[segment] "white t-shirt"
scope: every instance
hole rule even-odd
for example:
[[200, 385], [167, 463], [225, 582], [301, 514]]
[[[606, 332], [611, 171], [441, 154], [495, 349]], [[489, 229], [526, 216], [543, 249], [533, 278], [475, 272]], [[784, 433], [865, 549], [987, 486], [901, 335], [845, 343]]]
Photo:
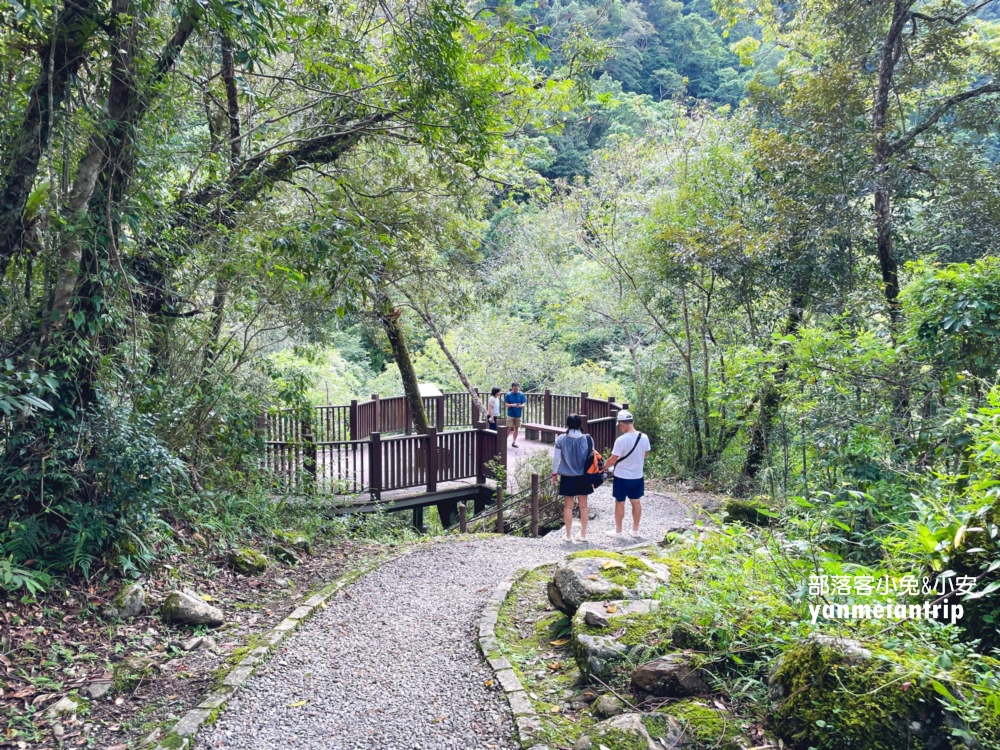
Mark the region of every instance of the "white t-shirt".
[[[490, 397], [488, 401], [488, 408], [492, 413], [492, 419], [500, 418], [499, 417], [501, 413], [501, 403], [499, 397]], [[490, 418], [488, 415], [488, 419]]]
[[[651, 447], [647, 436], [638, 432], [630, 432], [617, 438], [611, 453], [620, 457], [613, 466], [614, 477], [625, 479], [642, 479], [645, 453], [649, 451]], [[626, 459], [620, 458], [631, 452]]]

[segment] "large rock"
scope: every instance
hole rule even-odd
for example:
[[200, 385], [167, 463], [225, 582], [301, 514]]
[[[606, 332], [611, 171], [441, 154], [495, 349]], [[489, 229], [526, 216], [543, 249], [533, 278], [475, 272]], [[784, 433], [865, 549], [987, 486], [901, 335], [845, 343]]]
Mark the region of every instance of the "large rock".
[[222, 625], [225, 621], [223, 613], [220, 609], [204, 601], [194, 592], [189, 589], [175, 591], [168, 594], [161, 608], [161, 613], [164, 619], [171, 622], [196, 625], [202, 624], [214, 627]]
[[658, 600], [644, 599], [642, 600], [617, 600], [605, 602], [584, 602], [577, 610], [574, 620], [581, 619], [587, 625], [598, 628], [609, 628], [615, 618], [627, 617], [631, 615], [647, 614], [657, 609], [659, 604]]
[[694, 663], [694, 659], [691, 655], [680, 653], [672, 653], [642, 664], [633, 671], [631, 676], [632, 684], [637, 689], [658, 697], [681, 697], [708, 693], [709, 689], [703, 677], [703, 671]]
[[[768, 693], [773, 703], [766, 726], [790, 748], [828, 747], [830, 737], [838, 737], [838, 747], [920, 747], [929, 750], [952, 749], [952, 729], [969, 732], [964, 720], [945, 709], [931, 685], [907, 680], [908, 668], [893, 660], [891, 653], [877, 659], [862, 643], [851, 639], [815, 635], [786, 650], [775, 662], [768, 678]], [[946, 685], [953, 694], [957, 694], [957, 687]]]
[[598, 697], [592, 705], [592, 711], [595, 716], [600, 719], [606, 719], [621, 714], [624, 710], [624, 706], [621, 700], [614, 696], [609, 694], [605, 694]]
[[669, 571], [665, 566], [643, 560], [637, 557], [608, 553], [606, 558], [599, 551], [592, 556], [572, 558], [558, 567], [548, 587], [549, 598], [554, 606], [567, 614], [573, 615], [583, 602], [648, 598], [669, 579]]
[[613, 665], [624, 660], [628, 655], [630, 651], [629, 647], [621, 643], [614, 636], [596, 636], [585, 634], [574, 634], [573, 638], [574, 646], [574, 655], [581, 672], [585, 676], [592, 676], [605, 677]]
[[123, 618], [133, 618], [141, 614], [144, 609], [146, 600], [146, 593], [141, 583], [135, 582], [124, 587], [113, 599], [110, 605], [106, 608], [105, 613], [108, 617]]
[[616, 716], [596, 724], [590, 729], [589, 734], [593, 746], [599, 747], [601, 745], [623, 750], [656, 750], [656, 746], [643, 722], [641, 713], [628, 713]]
[[241, 548], [230, 552], [228, 556], [228, 561], [231, 568], [238, 573], [247, 576], [252, 576], [259, 575], [265, 572], [268, 566], [269, 562], [267, 557], [258, 551], [248, 548]]

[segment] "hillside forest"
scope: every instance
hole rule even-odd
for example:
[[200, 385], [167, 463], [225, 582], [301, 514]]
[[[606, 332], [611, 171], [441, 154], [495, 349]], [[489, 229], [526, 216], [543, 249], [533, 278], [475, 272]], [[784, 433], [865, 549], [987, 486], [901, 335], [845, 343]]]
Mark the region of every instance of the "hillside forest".
[[[356, 538], [412, 535], [404, 518], [329, 519], [274, 501], [261, 462], [260, 414], [386, 394], [412, 396], [417, 381], [452, 391], [510, 385], [626, 401], [653, 447], [646, 473], [732, 497], [767, 527], [751, 548], [791, 561], [793, 580], [777, 565], [768, 590], [796, 612], [807, 611], [809, 574], [922, 576], [936, 586], [966, 579], [963, 621], [842, 626], [902, 662], [921, 699], [956, 716], [945, 747], [1000, 747], [1000, 519], [1000, 259], [1000, 4], [994, 0], [541, 0], [530, 2], [275, 0], [7, 0], [0, 10], [0, 600], [43, 602], [73, 585], [116, 586], [183, 554], [206, 555], [287, 527]], [[878, 709], [846, 703], [785, 740], [794, 748], [892, 748]], [[809, 619], [770, 620], [762, 603], [742, 602], [739, 615], [717, 611], [712, 622], [733, 653], [779, 653]], [[733, 704], [753, 716], [764, 699], [759, 665], [730, 660]], [[712, 586], [732, 593], [727, 560], [706, 554], [702, 564], [721, 566]]]

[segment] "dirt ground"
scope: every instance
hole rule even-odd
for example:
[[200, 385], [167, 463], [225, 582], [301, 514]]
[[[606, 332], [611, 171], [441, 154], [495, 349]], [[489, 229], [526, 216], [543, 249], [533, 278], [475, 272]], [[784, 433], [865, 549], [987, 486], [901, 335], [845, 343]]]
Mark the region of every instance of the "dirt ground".
[[[4, 724], [0, 747], [26, 749], [86, 747], [101, 750], [122, 750], [135, 747], [154, 729], [169, 724], [196, 705], [222, 668], [238, 660], [254, 635], [268, 630], [287, 615], [301, 599], [370, 557], [393, 551], [393, 547], [344, 540], [314, 547], [311, 554], [299, 553], [299, 565], [272, 564], [264, 574], [249, 578], [229, 570], [222, 555], [209, 553], [191, 541], [190, 553], [175, 555], [142, 580], [148, 594], [144, 614], [126, 621], [103, 617], [103, 609], [123, 585], [118, 581], [106, 587], [85, 585], [48, 593], [36, 603], [28, 597], [3, 603], [0, 613], [0, 711]], [[211, 630], [168, 625], [157, 616], [158, 605], [171, 590], [189, 587], [226, 613], [227, 625]], [[90, 682], [112, 680], [115, 665], [138, 656], [149, 662], [148, 677], [129, 687], [119, 683], [105, 699], [84, 701], [74, 696]], [[77, 714], [50, 718], [46, 713], [65, 695], [84, 706]], [[184, 652], [182, 643], [202, 634], [210, 636], [215, 645]]]

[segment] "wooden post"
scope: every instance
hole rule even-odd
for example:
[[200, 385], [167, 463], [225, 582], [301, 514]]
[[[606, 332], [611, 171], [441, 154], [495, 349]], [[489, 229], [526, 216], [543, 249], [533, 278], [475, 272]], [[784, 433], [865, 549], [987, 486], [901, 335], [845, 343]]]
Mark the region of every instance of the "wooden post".
[[584, 435], [589, 433], [588, 415], [584, 414], [580, 415], [581, 421], [581, 431]]
[[413, 508], [413, 526], [417, 531], [419, 533], [425, 533], [423, 518], [424, 507], [420, 506]]
[[553, 426], [552, 415], [552, 394], [550, 389], [545, 389], [543, 397], [543, 424]]
[[468, 528], [467, 525], [467, 506], [465, 502], [463, 502], [459, 505], [460, 533], [467, 533]]
[[369, 456], [369, 489], [372, 499], [376, 501], [380, 500], [380, 495], [382, 479], [381, 458], [381, 439], [380, 432], [376, 431], [371, 434], [368, 445]]
[[311, 478], [312, 486], [315, 486], [317, 470], [316, 451], [316, 447], [313, 436], [310, 415], [307, 413], [305, 417], [301, 420], [301, 433], [303, 444], [303, 466], [304, 470]]
[[404, 397], [403, 401], [404, 407], [404, 427], [406, 436], [412, 434], [412, 411], [408, 400]]
[[[427, 493], [436, 492], [437, 476], [438, 451], [437, 442], [437, 429], [433, 427], [428, 427], [426, 432], [424, 444], [426, 457], [426, 469]], [[443, 524], [447, 522], [447, 519], [442, 519]]]
[[371, 394], [371, 399], [374, 403], [374, 413], [372, 429], [373, 432], [381, 432], [382, 429], [381, 424], [381, 419], [380, 398], [378, 393]]
[[353, 441], [358, 439], [359, 431], [358, 403], [356, 399], [352, 399], [350, 403], [349, 412], [349, 439]]
[[475, 441], [476, 479], [477, 484], [483, 485], [486, 481], [485, 464], [488, 460], [485, 456], [485, 445], [487, 426], [486, 421], [480, 421], [475, 423], [476, 434]]
[[497, 434], [497, 452], [495, 456], [490, 458], [495, 458], [506, 476], [507, 462], [507, 429], [506, 425], [498, 425]]
[[442, 395], [436, 397], [436, 429], [439, 431], [444, 431], [445, 427], [445, 403], [444, 396]]
[[580, 399], [580, 408], [577, 414], [583, 415], [587, 413], [588, 409], [587, 401], [589, 396], [588, 392], [581, 392]]
[[530, 495], [531, 511], [531, 534], [532, 538], [537, 538], [539, 534], [539, 479], [538, 474], [533, 472], [531, 476], [531, 491]]
[[496, 533], [500, 534], [504, 534], [503, 502], [504, 488], [498, 483], [496, 491]]

